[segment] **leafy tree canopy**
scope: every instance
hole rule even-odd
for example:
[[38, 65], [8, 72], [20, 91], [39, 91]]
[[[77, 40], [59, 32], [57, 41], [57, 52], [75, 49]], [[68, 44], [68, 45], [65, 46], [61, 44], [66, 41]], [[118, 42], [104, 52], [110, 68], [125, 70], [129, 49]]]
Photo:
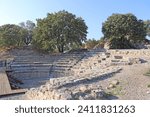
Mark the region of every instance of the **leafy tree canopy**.
[[24, 38], [25, 40], [24, 41], [27, 46], [30, 42], [31, 44], [31, 42], [33, 35], [33, 31], [35, 27], [35, 23], [29, 20], [25, 21], [27, 22], [23, 22], [19, 23], [19, 27], [20, 26], [25, 29], [24, 32], [23, 32], [25, 37]]
[[37, 48], [41, 50], [48, 51], [53, 51], [57, 50], [60, 52], [62, 52], [69, 49], [78, 47], [83, 44], [81, 43], [86, 40], [87, 31], [87, 27], [84, 21], [81, 17], [77, 17], [71, 13], [68, 12], [63, 10], [56, 13], [48, 13], [46, 18], [37, 20], [37, 26], [34, 31], [34, 34], [33, 45]]
[[0, 46], [3, 47], [11, 47], [9, 46], [13, 47], [16, 46], [20, 46], [24, 45], [24, 42], [23, 41], [25, 36], [24, 35], [25, 30], [19, 26], [12, 24], [5, 24], [7, 25], [0, 26]]
[[93, 49], [98, 43], [99, 45], [99, 40], [93, 39], [88, 39], [85, 43], [85, 45], [84, 43], [85, 48], [89, 49]]
[[106, 39], [110, 41], [110, 48], [116, 48], [120, 49], [127, 48], [136, 48], [134, 44], [137, 43], [138, 43], [144, 40], [146, 35], [146, 29], [142, 20], [138, 20], [133, 14], [114, 14], [107, 19], [104, 24], [103, 22], [102, 31], [103, 32], [105, 39]]

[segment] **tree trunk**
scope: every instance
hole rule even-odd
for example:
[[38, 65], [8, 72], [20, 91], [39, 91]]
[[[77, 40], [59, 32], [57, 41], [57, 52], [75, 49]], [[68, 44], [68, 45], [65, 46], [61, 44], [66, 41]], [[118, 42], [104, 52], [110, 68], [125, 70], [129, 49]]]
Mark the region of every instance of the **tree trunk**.
[[61, 50], [62, 54], [64, 51], [64, 47], [65, 46], [61, 45]]
[[58, 46], [58, 51], [61, 53], [65, 52], [64, 51], [64, 46], [62, 45], [60, 46]]
[[59, 47], [58, 46], [58, 51], [61, 52], [61, 48]]

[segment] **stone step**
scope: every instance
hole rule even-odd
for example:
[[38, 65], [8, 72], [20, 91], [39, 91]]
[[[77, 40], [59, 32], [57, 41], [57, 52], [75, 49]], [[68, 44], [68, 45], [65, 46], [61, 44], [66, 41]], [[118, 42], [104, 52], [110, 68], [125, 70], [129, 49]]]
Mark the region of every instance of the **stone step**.
[[51, 69], [52, 68], [48, 66], [38, 67], [33, 66], [29, 67], [11, 67], [8, 69], [16, 72], [18, 72], [22, 71], [23, 72], [28, 71], [32, 72], [31, 71], [35, 72], [33, 71], [47, 71]]
[[30, 58], [32, 59], [16, 59], [12, 61], [15, 62], [19, 62], [17, 63], [22, 62], [42, 62], [40, 63], [45, 62], [52, 62], [58, 60], [56, 59], [35, 59], [37, 60]]
[[43, 55], [45, 56], [41, 55], [34, 55], [34, 57], [32, 53], [31, 55], [18, 55], [13, 57], [16, 58], [50, 58], [48, 57], [54, 58], [59, 56], [61, 55], [47, 55], [49, 56], [45, 55], [47, 56]]
[[22, 80], [24, 84], [20, 85], [19, 86], [23, 88], [33, 88], [34, 87], [35, 88], [45, 84], [50, 78], [51, 77], [37, 77], [39, 78], [35, 77], [29, 77], [31, 78], [27, 77], [25, 77], [20, 80]]
[[66, 71], [70, 69], [70, 67], [55, 67], [51, 69], [53, 70], [51, 71], [56, 71], [57, 70], [62, 71]]
[[52, 63], [56, 60], [45, 60], [39, 59], [41, 60], [15, 60], [11, 63], [18, 64], [29, 64], [32, 63], [30, 64], [35, 63]]
[[52, 73], [50, 74], [55, 73], [64, 73], [62, 74], [67, 73], [67, 69], [66, 71], [64, 70], [65, 71], [59, 70], [55, 70], [50, 72]]
[[48, 71], [33, 71], [35, 72], [27, 71], [26, 72], [24, 71], [22, 72], [12, 72], [12, 75], [13, 77], [18, 79], [21, 80], [24, 78], [37, 78], [50, 77], [50, 72]]
[[79, 58], [62, 58], [57, 61], [59, 61], [63, 62], [64, 61], [65, 62], [66, 61], [70, 62], [68, 61], [76, 61], [80, 59], [81, 59], [81, 57]]
[[79, 59], [83, 57], [84, 56], [73, 56], [75, 57], [71, 56], [69, 56], [63, 57], [63, 56], [59, 59], [57, 60], [63, 60], [67, 59], [70, 60]]
[[84, 54], [81, 52], [77, 53], [66, 53], [59, 56], [79, 56]]
[[57, 63], [57, 65], [56, 63], [54, 67], [62, 67], [60, 68], [65, 67], [73, 67], [71, 66], [75, 64], [71, 63], [73, 64], [61, 64]]
[[60, 61], [55, 61], [54, 64], [61, 63], [59, 64], [63, 63], [61, 64], [66, 63], [69, 64], [67, 63], [77, 62], [77, 60], [58, 60]]
[[15, 68], [13, 69], [18, 68], [37, 68], [35, 67], [39, 68], [41, 67], [41, 68], [45, 67], [48, 68], [52, 66], [52, 64], [11, 64], [10, 66], [12, 69]]
[[30, 62], [28, 63], [35, 62], [40, 62], [38, 63], [42, 62], [41, 63], [44, 61], [45, 62], [51, 62], [49, 63], [56, 61], [54, 60], [49, 60], [51, 59], [45, 60], [41, 59], [37, 60], [29, 59], [24, 59], [26, 60], [20, 59], [22, 60], [15, 60], [12, 62], [21, 63], [25, 63]]
[[51, 74], [51, 78], [56, 78], [68, 76], [72, 76], [74, 74], [62, 72], [55, 72]]
[[70, 62], [66, 61], [59, 61], [54, 63], [55, 65], [59, 64], [58, 65], [71, 64], [77, 62], [75, 61], [68, 61]]
[[20, 73], [27, 72], [25, 73], [30, 72], [28, 73], [33, 72], [46, 72], [51, 70], [49, 69], [44, 68], [46, 69], [44, 69], [40, 68], [42, 69], [33, 68], [35, 69], [31, 68], [33, 69], [30, 68], [28, 69], [12, 69], [11, 68], [12, 72], [16, 73]]
[[53, 64], [49, 63], [45, 62], [46, 63], [40, 62], [33, 62], [31, 63], [30, 62], [26, 63], [18, 64], [12, 63], [11, 66], [49, 66]]

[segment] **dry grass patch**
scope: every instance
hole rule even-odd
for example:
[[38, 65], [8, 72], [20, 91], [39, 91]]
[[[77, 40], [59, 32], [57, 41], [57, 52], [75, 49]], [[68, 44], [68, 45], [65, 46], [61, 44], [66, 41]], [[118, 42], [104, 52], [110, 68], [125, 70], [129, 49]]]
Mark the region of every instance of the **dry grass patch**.
[[144, 75], [146, 76], [150, 76], [150, 68]]

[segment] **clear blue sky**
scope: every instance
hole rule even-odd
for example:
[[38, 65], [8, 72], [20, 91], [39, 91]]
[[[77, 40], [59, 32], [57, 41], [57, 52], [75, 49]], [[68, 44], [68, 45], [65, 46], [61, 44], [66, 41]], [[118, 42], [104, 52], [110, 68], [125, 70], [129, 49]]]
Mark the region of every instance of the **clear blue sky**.
[[85, 21], [88, 27], [88, 37], [86, 38], [94, 38], [99, 39], [102, 35], [101, 31], [102, 23], [106, 20], [108, 16], [112, 15], [112, 13], [132, 13], [137, 16], [138, 20], [139, 19], [145, 20], [150, 19], [150, 0], [0, 0], [0, 25], [11, 23], [9, 24], [17, 24], [23, 21], [30, 20], [35, 22], [37, 18], [44, 18], [48, 12], [56, 12], [60, 10], [66, 10], [74, 14], [78, 17], [82, 17]]

